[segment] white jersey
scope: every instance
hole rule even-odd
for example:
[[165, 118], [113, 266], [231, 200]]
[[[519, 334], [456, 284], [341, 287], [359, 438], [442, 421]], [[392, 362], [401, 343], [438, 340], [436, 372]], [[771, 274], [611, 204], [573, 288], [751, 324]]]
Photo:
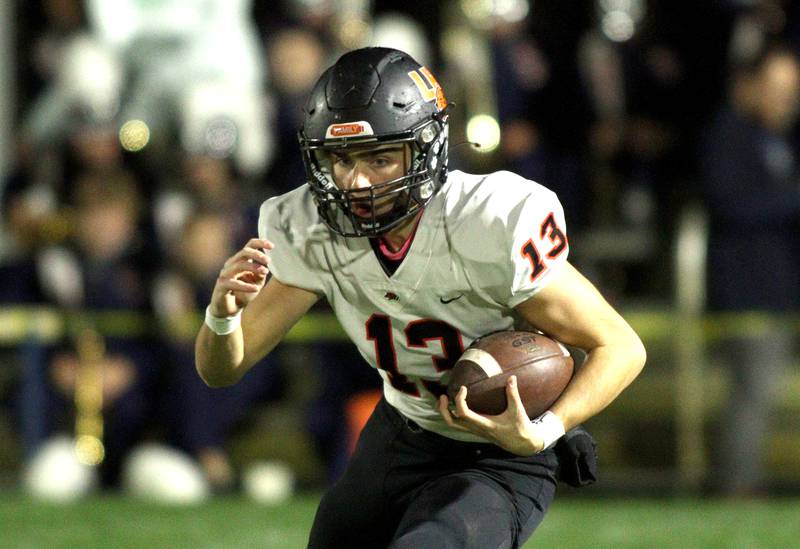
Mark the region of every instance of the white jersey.
[[486, 441], [470, 433], [450, 428], [437, 412], [437, 395], [445, 391], [451, 368], [469, 343], [484, 334], [514, 327], [519, 319], [512, 309], [546, 285], [567, 261], [568, 249], [563, 210], [555, 194], [541, 185], [506, 171], [476, 176], [452, 170], [442, 188], [425, 208], [409, 250], [394, 274], [387, 275], [367, 238], [344, 238], [328, 230], [318, 215], [308, 185], [266, 201], [260, 210], [259, 235], [273, 242], [270, 269], [280, 282], [325, 295], [345, 331], [367, 361], [378, 370], [384, 381], [384, 394], [389, 403], [424, 428], [458, 440]]

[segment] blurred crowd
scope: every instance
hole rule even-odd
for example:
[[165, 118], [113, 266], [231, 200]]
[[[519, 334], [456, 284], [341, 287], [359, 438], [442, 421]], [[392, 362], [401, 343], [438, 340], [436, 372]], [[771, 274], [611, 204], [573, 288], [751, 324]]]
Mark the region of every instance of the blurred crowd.
[[[16, 101], [13, 166], [1, 176], [0, 312], [45, 305], [80, 319], [53, 342], [24, 336], [5, 345], [0, 360], [15, 367], [0, 389], [29, 467], [62, 434], [73, 435], [92, 408], [76, 396], [87, 382], [87, 362], [98, 363], [104, 457], [99, 469], [102, 486], [119, 487], [131, 449], [153, 439], [187, 456], [211, 491], [231, 491], [240, 479], [227, 444], [256, 403], [282, 398], [297, 355], [318, 380], [307, 405], [305, 425], [330, 482], [339, 475], [353, 439], [353, 399], [378, 390], [378, 380], [347, 343], [318, 343], [268, 359], [234, 388], [209, 390], [193, 371], [193, 336], [221, 264], [255, 232], [260, 202], [305, 182], [296, 137], [305, 96], [321, 71], [349, 48], [380, 44], [406, 50], [434, 71], [453, 105], [452, 168], [475, 172], [509, 168], [558, 192], [575, 242], [573, 259], [617, 301], [666, 303], [670, 296], [669, 246], [681, 208], [692, 201], [702, 203], [711, 223], [708, 305], [712, 310], [790, 313], [800, 310], [800, 191], [796, 122], [800, 100], [800, 10], [794, 2], [776, 0], [656, 1], [632, 0], [442, 1], [248, 0], [42, 0], [14, 3]], [[790, 361], [796, 335], [783, 324], [755, 342], [746, 332], [725, 348], [735, 369], [737, 410], [723, 445], [720, 480], [730, 491], [757, 489], [761, 457], [753, 454], [764, 431], [773, 386]], [[82, 343], [90, 332], [103, 342], [94, 356]], [[604, 233], [612, 236], [599, 248], [579, 244]]]

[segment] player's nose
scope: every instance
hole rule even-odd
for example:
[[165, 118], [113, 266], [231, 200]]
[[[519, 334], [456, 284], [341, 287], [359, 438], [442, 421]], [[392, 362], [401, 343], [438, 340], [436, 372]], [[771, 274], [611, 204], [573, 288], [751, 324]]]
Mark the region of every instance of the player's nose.
[[353, 170], [351, 179], [350, 184], [350, 189], [364, 189], [368, 188], [373, 185], [372, 179], [369, 173], [360, 166], [356, 165]]

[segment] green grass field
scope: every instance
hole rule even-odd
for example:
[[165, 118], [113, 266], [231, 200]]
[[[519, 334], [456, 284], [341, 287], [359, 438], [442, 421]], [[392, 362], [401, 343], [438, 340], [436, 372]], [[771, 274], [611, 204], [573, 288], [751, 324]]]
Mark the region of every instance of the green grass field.
[[[188, 548], [195, 549], [264, 548], [289, 549], [305, 547], [306, 536], [317, 501], [314, 496], [299, 496], [286, 505], [275, 507], [260, 506], [239, 498], [220, 498], [202, 506], [181, 508], [157, 506], [118, 497], [100, 497], [67, 506], [47, 505], [12, 495], [0, 496], [0, 545], [3, 549], [98, 548]], [[800, 547], [800, 500], [747, 501], [611, 499], [562, 498], [558, 500], [526, 549], [542, 547], [639, 548], [677, 547], [684, 548], [787, 548]]]

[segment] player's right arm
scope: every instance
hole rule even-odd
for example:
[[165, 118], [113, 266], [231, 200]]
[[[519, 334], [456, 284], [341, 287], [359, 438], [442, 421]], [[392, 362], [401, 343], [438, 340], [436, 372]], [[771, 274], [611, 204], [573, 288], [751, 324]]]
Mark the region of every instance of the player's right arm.
[[257, 362], [272, 350], [289, 330], [310, 308], [320, 298], [315, 293], [282, 283], [273, 277], [267, 283], [269, 258], [265, 250], [273, 249], [273, 243], [264, 239], [251, 239], [244, 247], [226, 261], [219, 275], [213, 291], [209, 309], [213, 316], [220, 318], [242, 313], [241, 326], [229, 334], [219, 336], [204, 324], [201, 328], [196, 339], [195, 354], [196, 367], [200, 376], [207, 385], [217, 387], [234, 384]]

